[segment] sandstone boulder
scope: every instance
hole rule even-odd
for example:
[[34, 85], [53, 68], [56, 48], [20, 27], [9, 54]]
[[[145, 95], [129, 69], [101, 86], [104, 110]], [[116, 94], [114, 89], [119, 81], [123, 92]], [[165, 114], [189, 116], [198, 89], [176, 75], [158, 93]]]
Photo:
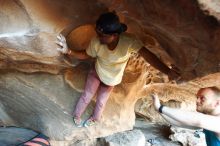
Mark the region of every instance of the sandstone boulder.
[[[195, 110], [195, 94], [198, 89], [202, 87], [213, 86], [220, 86], [220, 60], [219, 45], [220, 31], [218, 9], [219, 3], [213, 0], [208, 3], [202, 0], [194, 1], [175, 0], [177, 1], [159, 0], [152, 1], [140, 0], [127, 0], [129, 1], [115, 0], [79, 1], [75, 0], [71, 1], [65, 0], [61, 1], [55, 0], [51, 1], [39, 0], [20, 0], [14, 1], [0, 0], [0, 68], [1, 72], [0, 81], [0, 125], [14, 125], [31, 128], [47, 135], [53, 140], [62, 140], [66, 142], [73, 142], [79, 140], [97, 138], [132, 129], [135, 121], [135, 111], [153, 121], [162, 121], [158, 114], [153, 110], [151, 100], [149, 95], [154, 92], [158, 94], [160, 98], [165, 104], [190, 110]], [[81, 63], [75, 60], [65, 61], [66, 57], [57, 52], [55, 43], [56, 35], [62, 32], [68, 39], [68, 43], [72, 49], [84, 49], [88, 44], [90, 37], [94, 35], [90, 26], [95, 26], [95, 21], [100, 13], [115, 10], [120, 17], [122, 21], [128, 25], [128, 31], [134, 34], [143, 41], [144, 45], [151, 51], [157, 55], [161, 60], [169, 66], [174, 63], [179, 69], [182, 77], [182, 81], [168, 81], [167, 76], [156, 70], [145, 61], [137, 54], [133, 54], [126, 68], [122, 83], [116, 86], [113, 91], [107, 104], [101, 120], [96, 126], [88, 128], [78, 128], [74, 127], [71, 116], [72, 111], [82, 91], [90, 65], [89, 63]], [[95, 97], [83, 117], [84, 120], [91, 114], [95, 101]], [[85, 35], [78, 32], [86, 31]], [[205, 10], [209, 10], [210, 14], [207, 14]]]

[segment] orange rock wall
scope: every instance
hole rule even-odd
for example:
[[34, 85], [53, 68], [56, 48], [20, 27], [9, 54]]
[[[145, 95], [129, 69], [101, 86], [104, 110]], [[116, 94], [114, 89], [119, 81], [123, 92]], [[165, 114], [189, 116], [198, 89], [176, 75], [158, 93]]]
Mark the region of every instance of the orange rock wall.
[[[10, 120], [0, 115], [1, 123], [8, 125], [16, 125], [28, 127], [41, 131], [56, 140], [78, 140], [106, 136], [118, 132], [132, 129], [134, 124], [135, 118], [134, 110], [153, 121], [160, 121], [161, 119], [155, 112], [152, 107], [152, 103], [149, 95], [153, 92], [157, 93], [162, 101], [166, 104], [177, 107], [191, 110], [195, 110], [195, 93], [200, 87], [213, 86], [220, 86], [220, 45], [219, 41], [220, 37], [219, 14], [218, 9], [219, 3], [213, 0], [214, 8], [203, 0], [195, 1], [190, 1], [178, 0], [174, 1], [166, 0], [132, 0], [122, 1], [124, 0], [73, 1], [65, 0], [61, 1], [57, 0], [20, 0], [14, 1], [0, 0], [0, 67], [2, 74], [0, 81], [0, 89], [2, 93], [0, 96], [1, 106], [3, 110]], [[128, 25], [128, 31], [134, 34], [142, 40], [147, 48], [158, 56], [158, 57], [168, 65], [173, 64], [180, 68], [182, 79], [177, 82], [172, 82], [168, 81], [167, 76], [156, 70], [140, 57], [136, 54], [133, 54], [126, 68], [122, 83], [115, 87], [108, 102], [101, 121], [97, 126], [86, 129], [77, 129], [73, 125], [71, 117], [72, 110], [83, 89], [83, 87], [89, 67], [89, 63], [80, 63], [74, 59], [77, 63], [73, 66], [65, 61], [66, 57], [56, 51], [55, 36], [61, 32], [68, 38], [68, 43], [71, 49], [82, 49], [87, 46], [89, 37], [82, 37], [88, 33], [92, 36], [92, 31], [85, 29], [78, 30], [78, 26], [90, 24], [94, 26], [95, 21], [100, 13], [115, 10], [120, 17], [122, 21]], [[86, 119], [94, 106], [94, 102], [92, 102], [83, 118]], [[28, 118], [23, 113], [29, 113]], [[25, 74], [21, 72], [30, 73]]]

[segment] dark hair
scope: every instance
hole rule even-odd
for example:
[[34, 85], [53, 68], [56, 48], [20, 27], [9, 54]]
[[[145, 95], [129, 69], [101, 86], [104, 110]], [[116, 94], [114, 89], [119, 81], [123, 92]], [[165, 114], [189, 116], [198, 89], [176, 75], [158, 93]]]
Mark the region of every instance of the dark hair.
[[126, 31], [127, 29], [127, 25], [126, 25], [122, 23], [121, 24], [118, 16], [117, 16], [115, 12], [106, 12], [108, 13], [104, 13], [100, 15], [96, 22], [96, 29], [101, 32], [105, 34], [112, 34], [117, 33], [119, 34]]

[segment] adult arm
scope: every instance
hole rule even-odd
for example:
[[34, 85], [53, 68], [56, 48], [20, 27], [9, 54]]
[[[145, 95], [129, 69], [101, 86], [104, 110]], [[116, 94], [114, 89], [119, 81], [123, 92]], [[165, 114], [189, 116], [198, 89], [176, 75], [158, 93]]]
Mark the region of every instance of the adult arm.
[[165, 114], [160, 114], [166, 121], [172, 125], [183, 127], [184, 125], [180, 122], [168, 117], [169, 116], [163, 115]]
[[197, 112], [194, 112], [177, 109], [172, 108], [168, 107], [165, 106], [163, 109], [163, 114], [175, 120], [179, 121], [185, 125], [192, 126], [193, 126], [206, 129], [217, 133], [220, 133], [220, 128], [219, 124], [220, 122], [220, 118], [216, 116], [209, 115]]
[[[202, 128], [218, 133], [220, 133], [220, 126], [218, 126], [219, 122], [220, 122], [220, 118], [216, 116], [209, 115], [196, 112], [187, 111], [179, 109], [172, 108], [165, 106], [162, 109], [162, 114], [187, 126], [197, 127]], [[159, 99], [156, 95], [153, 95], [152, 97], [154, 102], [154, 106], [157, 111], [158, 111], [161, 105]]]
[[164, 114], [160, 114], [166, 121], [172, 125], [178, 126], [183, 128], [194, 129], [199, 128], [195, 126], [192, 126], [186, 125], [182, 123], [179, 121], [173, 119], [169, 117]]

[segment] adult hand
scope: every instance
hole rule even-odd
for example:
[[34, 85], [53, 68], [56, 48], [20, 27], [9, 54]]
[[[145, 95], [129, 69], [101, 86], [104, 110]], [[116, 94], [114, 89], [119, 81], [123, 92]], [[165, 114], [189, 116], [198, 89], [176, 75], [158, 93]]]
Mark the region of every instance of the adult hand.
[[153, 102], [153, 103], [155, 110], [159, 111], [159, 109], [161, 105], [160, 101], [157, 94], [151, 94], [151, 95]]
[[56, 42], [59, 46], [59, 48], [57, 48], [58, 51], [64, 54], [68, 54], [69, 51], [68, 48], [65, 37], [61, 34], [60, 33], [57, 37], [57, 41]]

